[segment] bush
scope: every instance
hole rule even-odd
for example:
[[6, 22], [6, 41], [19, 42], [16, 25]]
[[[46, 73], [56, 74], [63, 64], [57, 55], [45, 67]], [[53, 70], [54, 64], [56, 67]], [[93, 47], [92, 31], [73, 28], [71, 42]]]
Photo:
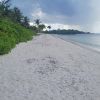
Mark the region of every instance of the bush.
[[7, 54], [10, 50], [11, 52], [11, 49], [15, 47], [17, 43], [18, 44], [20, 42], [25, 42], [31, 39], [32, 39], [33, 35], [35, 35], [35, 34], [32, 30], [28, 29], [27, 29], [19, 24], [17, 23], [12, 22], [10, 19], [6, 18], [4, 19], [0, 19], [0, 55]]

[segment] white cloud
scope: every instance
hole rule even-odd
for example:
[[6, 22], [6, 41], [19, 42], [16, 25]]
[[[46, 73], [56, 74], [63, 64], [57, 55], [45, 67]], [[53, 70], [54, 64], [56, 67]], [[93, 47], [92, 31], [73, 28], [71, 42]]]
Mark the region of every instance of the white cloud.
[[[31, 15], [33, 16], [33, 20], [38, 18], [41, 19], [42, 22], [45, 23], [47, 24], [45, 25], [51, 25], [52, 27], [52, 29], [74, 29], [86, 31], [95, 32], [100, 32], [100, 5], [99, 7], [100, 1], [96, 0], [91, 0], [90, 3], [90, 5], [89, 5], [91, 9], [90, 14], [90, 15], [83, 19], [83, 21], [80, 21], [83, 23], [78, 24], [77, 22], [75, 25], [74, 20], [77, 20], [82, 20], [82, 19], [78, 18], [80, 19], [78, 19], [74, 16], [72, 16], [73, 18], [71, 19], [75, 19], [71, 21], [74, 23], [70, 23], [69, 20], [68, 16], [58, 15], [54, 15], [48, 14], [44, 12], [43, 13], [42, 7], [41, 9], [38, 5], [38, 9], [36, 6], [36, 8], [32, 13]], [[88, 18], [88, 17], [89, 17], [89, 21]], [[87, 20], [85, 20], [84, 19], [85, 19]], [[85, 23], [84, 22], [85, 21]]]
[[[61, 15], [59, 16], [55, 15], [55, 16], [44, 13], [41, 8], [36, 8], [38, 9], [34, 10], [32, 14], [33, 18], [33, 19], [37, 19], [38, 18], [42, 20], [43, 22], [43, 24], [44, 22], [46, 26], [50, 26], [49, 25], [53, 28], [51, 29], [74, 29], [81, 30], [80, 26], [78, 25], [70, 25], [64, 24], [67, 22], [65, 21], [67, 17]], [[61, 22], [56, 23], [58, 19], [59, 22], [59, 20], [63, 23], [59, 23]], [[33, 25], [33, 22], [30, 22], [30, 25]], [[63, 21], [64, 19], [64, 23]]]
[[[81, 27], [78, 25], [70, 25], [64, 24], [54, 23], [56, 24], [52, 23], [43, 23], [47, 26], [51, 26], [51, 29], [54, 30], [60, 29], [64, 29], [68, 30], [68, 29], [81, 30]], [[30, 24], [31, 26], [36, 25], [32, 22], [30, 22]]]
[[[100, 24], [100, 0], [54, 0], [52, 3], [52, 0], [20, 0], [10, 0], [14, 2], [11, 4], [18, 6], [23, 12], [25, 14], [30, 17], [30, 20], [33, 21], [38, 18], [41, 19], [42, 22], [45, 23], [50, 24], [48, 23], [54, 24], [56, 24], [52, 26], [55, 28], [69, 28], [80, 29], [81, 26], [81, 30], [85, 31], [96, 32], [100, 32], [100, 28], [99, 30]], [[59, 24], [61, 25], [58, 25]]]
[[41, 18], [45, 17], [45, 13], [43, 12], [41, 8], [38, 8], [32, 12], [33, 19], [34, 18], [40, 18], [41, 20]]
[[29, 22], [30, 26], [33, 26], [35, 24], [33, 22]]
[[50, 24], [46, 23], [45, 25], [48, 26], [49, 25], [53, 28], [51, 29], [66, 29], [66, 30], [68, 29], [72, 29], [81, 30], [80, 26], [76, 25], [72, 25], [62, 24], [57, 23], [53, 24]]

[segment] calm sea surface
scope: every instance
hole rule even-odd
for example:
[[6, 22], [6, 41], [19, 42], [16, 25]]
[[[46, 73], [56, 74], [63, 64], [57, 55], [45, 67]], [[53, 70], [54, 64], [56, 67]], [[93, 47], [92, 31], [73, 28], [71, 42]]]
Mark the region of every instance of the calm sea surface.
[[100, 51], [100, 34], [79, 34], [75, 35], [54, 35], [60, 38], [65, 40], [66, 41], [70, 40], [80, 43], [84, 44], [98, 51]]

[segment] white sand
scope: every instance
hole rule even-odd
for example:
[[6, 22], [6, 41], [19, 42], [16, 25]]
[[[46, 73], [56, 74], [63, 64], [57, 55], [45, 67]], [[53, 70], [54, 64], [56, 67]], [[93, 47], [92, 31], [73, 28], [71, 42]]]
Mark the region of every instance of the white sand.
[[14, 48], [10, 54], [3, 56], [0, 57], [0, 100], [100, 100], [100, 54], [95, 52], [71, 43], [70, 42], [66, 42], [58, 38], [48, 35], [39, 35], [41, 36], [36, 36], [33, 40], [26, 43], [23, 43], [19, 44], [15, 49]]

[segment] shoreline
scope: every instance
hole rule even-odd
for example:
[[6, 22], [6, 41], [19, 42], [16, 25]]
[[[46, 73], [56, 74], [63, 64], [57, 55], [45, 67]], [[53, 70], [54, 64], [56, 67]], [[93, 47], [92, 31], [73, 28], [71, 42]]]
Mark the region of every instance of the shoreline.
[[94, 48], [91, 46], [86, 44], [80, 43], [70, 39], [66, 39], [66, 40], [61, 37], [55, 36], [54, 36], [51, 34], [47, 34], [50, 35], [51, 35], [54, 37], [56, 38], [56, 37], [61, 39], [67, 42], [69, 42], [75, 45], [77, 45], [83, 48], [85, 48], [92, 51], [99, 53], [100, 53], [100, 50], [96, 49], [98, 48]]
[[66, 100], [66, 98], [69, 100], [99, 100], [100, 96], [100, 55], [97, 53], [80, 46], [63, 40], [57, 37], [57, 38], [51, 35], [46, 34], [42, 34], [37, 36], [32, 39], [34, 40], [29, 41], [26, 43], [21, 43], [14, 48], [11, 53], [8, 54], [1, 57], [0, 55], [0, 100], [5, 100], [3, 99], [12, 100], [32, 100], [34, 97], [34, 100]]
[[[75, 45], [77, 45], [88, 50], [95, 52], [99, 54], [100, 54], [100, 50], [98, 50], [94, 48], [91, 47], [91, 46], [81, 43], [74, 41], [70, 39], [66, 40], [62, 38], [55, 36], [52, 35], [53, 37], [58, 38], [65, 41], [65, 42], [69, 42]], [[50, 35], [49, 33], [48, 35]]]

